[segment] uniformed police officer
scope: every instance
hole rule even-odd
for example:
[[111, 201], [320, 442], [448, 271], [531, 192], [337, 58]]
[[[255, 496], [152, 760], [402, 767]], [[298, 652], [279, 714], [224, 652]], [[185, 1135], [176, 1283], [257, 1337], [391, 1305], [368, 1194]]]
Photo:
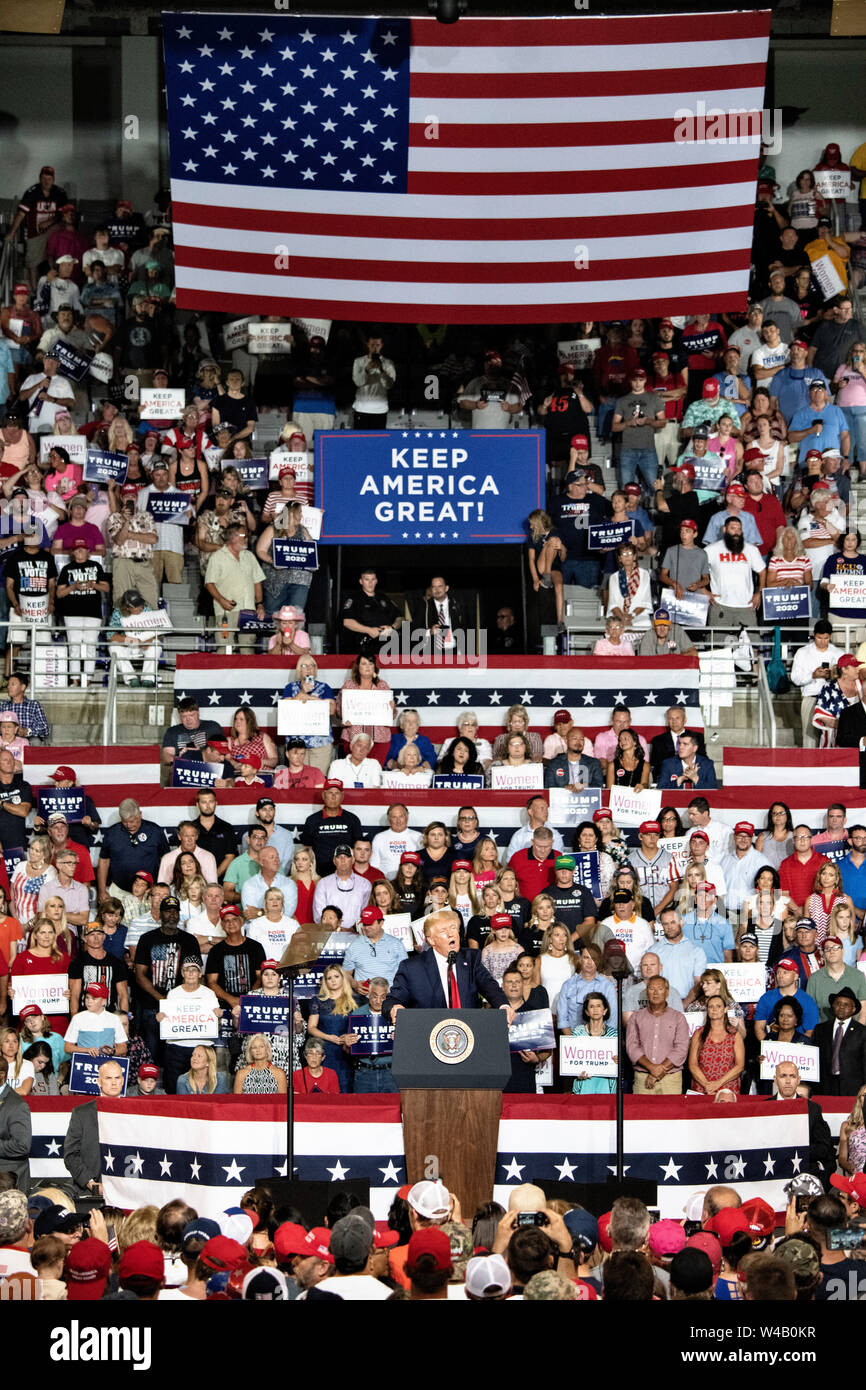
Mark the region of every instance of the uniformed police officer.
[[341, 648], [347, 652], [376, 657], [383, 642], [391, 635], [395, 623], [400, 621], [399, 611], [387, 596], [379, 596], [376, 592], [378, 578], [375, 570], [369, 569], [361, 573], [359, 580], [360, 588], [343, 600], [340, 612], [341, 626], [340, 630]]

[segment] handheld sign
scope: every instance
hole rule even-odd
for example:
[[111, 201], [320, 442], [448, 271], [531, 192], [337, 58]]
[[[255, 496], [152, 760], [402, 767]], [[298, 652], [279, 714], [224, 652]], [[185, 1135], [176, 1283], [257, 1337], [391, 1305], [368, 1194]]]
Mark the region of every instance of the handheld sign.
[[810, 605], [810, 589], [806, 586], [795, 586], [787, 589], [765, 588], [762, 592], [762, 614], [764, 621], [769, 622], [797, 619], [809, 619], [811, 610]]
[[39, 437], [40, 453], [40, 462], [47, 463], [52, 448], [60, 447], [65, 449], [72, 463], [84, 466], [87, 460], [88, 446], [86, 437], [82, 435], [43, 435]]
[[291, 324], [286, 322], [274, 323], [249, 323], [248, 328], [248, 350], [252, 355], [268, 355], [291, 352], [292, 343]]
[[49, 351], [48, 355], [55, 358], [58, 362], [62, 374], [75, 382], [79, 382], [88, 374], [92, 360], [91, 356], [77, 351], [62, 341], [57, 341]]
[[866, 574], [842, 572], [837, 571], [830, 579], [830, 608], [834, 610], [841, 610], [866, 607]]
[[92, 449], [88, 449], [84, 469], [83, 477], [85, 481], [98, 483], [109, 482], [122, 483], [126, 480], [128, 465], [128, 456], [123, 453]]
[[373, 690], [345, 690], [342, 695], [341, 706], [344, 720], [351, 725], [391, 726], [393, 722], [392, 702], [393, 696], [391, 691]]
[[274, 619], [266, 617], [259, 620], [254, 610], [241, 609], [238, 615], [238, 630], [243, 632], [260, 633], [273, 633], [275, 625]]
[[274, 535], [272, 550], [272, 561], [275, 568], [296, 568], [313, 571], [319, 569], [317, 542], [283, 537]]
[[159, 1011], [165, 1015], [159, 1022], [160, 1039], [170, 1041], [174, 1040], [213, 1039], [219, 1037], [219, 1022], [210, 999], [211, 991], [207, 989], [198, 989], [188, 993], [184, 991], [173, 998], [161, 1002]]
[[588, 530], [588, 549], [593, 550], [605, 550], [612, 549], [625, 541], [632, 539], [634, 530], [633, 521], [629, 521], [596, 525], [589, 525]]
[[77, 788], [59, 789], [52, 786], [38, 789], [37, 796], [37, 805], [38, 813], [42, 820], [47, 821], [49, 816], [56, 812], [62, 812], [69, 823], [80, 822], [85, 814], [85, 793]]
[[496, 790], [534, 790], [543, 788], [544, 769], [540, 763], [531, 763], [518, 767], [503, 765], [498, 767], [494, 765], [490, 768], [491, 782], [491, 789]]
[[316, 737], [323, 736], [327, 737], [330, 733], [330, 716], [329, 701], [314, 699], [303, 701], [282, 697], [278, 702], [277, 711], [277, 730], [279, 734]]
[[484, 783], [483, 774], [447, 774], [435, 773], [431, 784], [434, 789], [462, 791], [472, 789], [482, 790]]
[[727, 467], [725, 459], [714, 453], [708, 453], [701, 457], [693, 455], [684, 460], [690, 463], [694, 467], [695, 473], [694, 487], [698, 489], [717, 492], [721, 490], [725, 482]]
[[139, 416], [141, 420], [179, 419], [182, 415], [186, 404], [186, 394], [184, 388], [142, 388], [140, 394]]
[[98, 1072], [100, 1067], [109, 1061], [118, 1065], [123, 1072], [123, 1087], [120, 1094], [123, 1098], [127, 1093], [129, 1067], [130, 1063], [128, 1057], [111, 1057], [107, 1055], [99, 1057], [92, 1057], [79, 1052], [72, 1055], [69, 1077], [69, 1093], [75, 1095], [99, 1096]]
[[658, 789], [647, 789], [640, 791], [629, 788], [619, 788], [615, 786], [609, 791], [609, 808], [615, 824], [621, 827], [636, 827], [646, 820], [656, 820], [660, 811], [662, 792]]
[[153, 516], [155, 522], [159, 522], [182, 525], [187, 523], [191, 509], [189, 496], [183, 493], [174, 491], [156, 492], [151, 490], [147, 500], [145, 510]]
[[509, 1045], [510, 1052], [529, 1051], [552, 1051], [555, 1047], [555, 1037], [552, 1012], [549, 1008], [518, 1012], [508, 1031]]
[[574, 881], [575, 885], [582, 885], [597, 900], [601, 899], [601, 895], [599, 855], [597, 851], [582, 851], [574, 853], [575, 862]]
[[157, 632], [170, 628], [171, 624], [169, 613], [164, 609], [156, 609], [150, 611], [121, 617], [121, 623], [124, 629], [134, 631], [150, 631]]
[[287, 996], [243, 995], [240, 999], [240, 1015], [238, 1029], [241, 1034], [265, 1033], [281, 1036], [288, 1036], [290, 1032], [289, 1000]]
[[327, 344], [332, 324], [332, 320], [292, 316], [291, 324], [299, 328], [308, 341], [315, 336], [321, 337]]
[[238, 471], [245, 487], [251, 490], [262, 490], [268, 486], [268, 460], [265, 456], [246, 459], [232, 460], [231, 466]]
[[34, 974], [16, 976], [14, 982], [13, 1013], [17, 1015], [25, 1005], [35, 1004], [47, 1015], [63, 1015], [69, 1013], [69, 1001], [66, 996], [69, 986], [67, 974]]
[[385, 933], [395, 938], [403, 945], [407, 952], [414, 949], [414, 939], [411, 927], [411, 912], [402, 913], [386, 914], [383, 919], [383, 928]]
[[554, 787], [549, 790], [550, 822], [558, 828], [573, 827], [585, 820], [592, 820], [594, 813], [602, 808], [602, 788], [589, 788], [580, 792], [574, 791], [566, 786]]
[[393, 1051], [393, 1042], [394, 1026], [385, 1022], [381, 1015], [355, 1013], [348, 1016], [346, 1032], [358, 1035], [358, 1041], [350, 1045], [350, 1053], [355, 1056], [390, 1055]]
[[590, 1078], [599, 1077], [608, 1077], [615, 1078], [617, 1074], [617, 1037], [561, 1036], [559, 1042], [560, 1075], [564, 1076], [581, 1077], [585, 1074]]
[[747, 963], [739, 962], [721, 962], [709, 964], [706, 968], [717, 970], [723, 974], [733, 1000], [737, 1003], [752, 1003], [758, 1001], [766, 989], [766, 966], [759, 961]]
[[761, 1056], [760, 1079], [765, 1080], [772, 1080], [775, 1076], [776, 1067], [783, 1062], [793, 1063], [799, 1070], [801, 1081], [816, 1082], [820, 1080], [819, 1047], [810, 1045], [774, 1042], [765, 1038], [760, 1044]]
[[299, 999], [313, 999], [319, 990], [325, 970], [332, 964], [340, 965], [351, 941], [355, 939], [353, 933], [345, 932], [332, 932], [319, 957], [304, 970], [297, 975], [294, 988], [295, 997]]
[[208, 788], [213, 787], [216, 777], [223, 773], [220, 765], [189, 759], [175, 759], [172, 764], [172, 786], [186, 788]]
[[673, 623], [685, 628], [695, 628], [706, 627], [709, 607], [709, 595], [704, 592], [685, 594], [682, 599], [676, 599], [674, 590], [663, 590], [662, 599], [663, 606], [668, 610]]
[[223, 342], [226, 352], [230, 352], [237, 348], [246, 346], [248, 339], [248, 333], [250, 318], [246, 317], [231, 322], [225, 325], [222, 330]]

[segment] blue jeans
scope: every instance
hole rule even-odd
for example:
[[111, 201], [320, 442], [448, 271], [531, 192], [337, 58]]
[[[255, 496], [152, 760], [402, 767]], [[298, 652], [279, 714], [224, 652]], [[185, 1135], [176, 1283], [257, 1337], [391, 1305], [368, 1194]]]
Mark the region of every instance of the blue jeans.
[[856, 451], [857, 460], [862, 464], [866, 464], [866, 405], [846, 406], [841, 407], [845, 417], [850, 437], [849, 447], [850, 451], [850, 456], [853, 460]]
[[573, 559], [563, 561], [562, 566], [563, 583], [588, 588], [597, 588], [600, 578], [600, 562], [593, 559]]
[[620, 454], [620, 469], [621, 487], [635, 480], [639, 468], [646, 484], [651, 488], [654, 483], [658, 473], [658, 460], [654, 446], [648, 449], [632, 448], [623, 447]]
[[391, 1072], [390, 1065], [381, 1067], [374, 1067], [356, 1068], [354, 1076], [354, 1094], [368, 1093], [396, 1093], [398, 1089]]

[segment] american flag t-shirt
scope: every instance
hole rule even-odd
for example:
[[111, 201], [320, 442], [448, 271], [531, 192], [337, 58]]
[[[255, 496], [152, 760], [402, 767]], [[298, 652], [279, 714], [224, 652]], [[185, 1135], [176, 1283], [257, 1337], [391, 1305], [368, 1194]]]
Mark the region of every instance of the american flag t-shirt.
[[409, 322], [536, 322], [670, 314], [743, 307], [749, 274], [759, 129], [733, 137], [682, 139], [681, 112], [762, 111], [770, 15], [762, 11], [664, 17], [465, 20], [452, 27], [429, 19], [163, 14], [178, 306], [204, 309]]

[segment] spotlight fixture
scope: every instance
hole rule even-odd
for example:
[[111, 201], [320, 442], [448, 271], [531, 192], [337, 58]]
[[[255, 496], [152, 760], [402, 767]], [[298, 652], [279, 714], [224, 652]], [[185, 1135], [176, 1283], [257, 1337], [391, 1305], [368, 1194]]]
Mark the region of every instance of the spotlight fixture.
[[452, 24], [457, 22], [461, 15], [465, 14], [467, 6], [467, 0], [428, 0], [428, 12], [435, 17], [440, 24]]

